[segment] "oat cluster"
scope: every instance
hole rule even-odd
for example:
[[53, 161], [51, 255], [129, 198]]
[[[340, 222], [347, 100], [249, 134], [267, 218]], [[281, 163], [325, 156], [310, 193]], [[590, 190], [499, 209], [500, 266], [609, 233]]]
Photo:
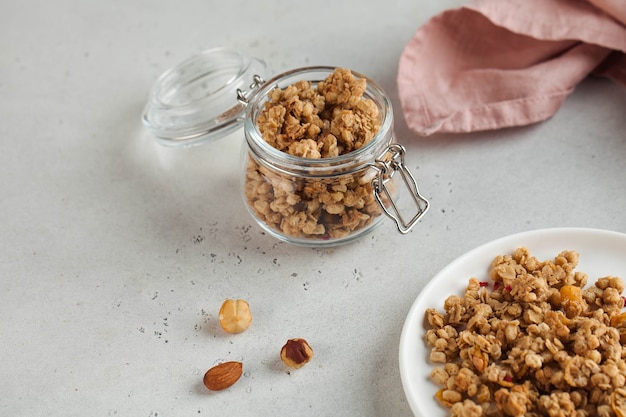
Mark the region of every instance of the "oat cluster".
[[338, 68], [324, 80], [318, 83], [316, 88], [310, 81], [299, 81], [283, 89], [277, 88], [271, 91], [262, 111], [257, 120], [258, 127], [265, 141], [277, 149], [299, 157], [316, 159], [335, 157], [357, 150], [372, 139], [380, 128], [380, 118], [378, 108], [373, 101], [363, 96], [367, 86], [365, 78], [357, 78], [347, 69]]
[[491, 282], [483, 282], [471, 277], [463, 296], [450, 295], [444, 302], [444, 313], [430, 308], [425, 313], [430, 327], [426, 334], [426, 342], [431, 348], [430, 361], [441, 364], [430, 373], [433, 381], [442, 387], [435, 397], [450, 410], [450, 416], [480, 416], [621, 417], [626, 416], [626, 348], [626, 313], [622, 311], [624, 284], [620, 278], [612, 276], [599, 278], [592, 286], [586, 288], [587, 274], [574, 270], [578, 264], [578, 252], [564, 250], [552, 260], [540, 261], [521, 246], [512, 255], [496, 256], [490, 268]]
[[[364, 78], [356, 78], [348, 69], [337, 69], [316, 86], [307, 81], [300, 81], [283, 89], [275, 89], [271, 92], [257, 123], [264, 140], [277, 149], [297, 157], [316, 159], [337, 157], [359, 149], [376, 135], [380, 127], [380, 115], [375, 102], [363, 96], [367, 86]], [[382, 213], [373, 192], [371, 170], [348, 174], [329, 172], [328, 178], [307, 179], [288, 175], [258, 163], [250, 157], [246, 169], [244, 192], [249, 206], [256, 216], [269, 227], [287, 236], [308, 239], [335, 239], [345, 237], [367, 226]]]

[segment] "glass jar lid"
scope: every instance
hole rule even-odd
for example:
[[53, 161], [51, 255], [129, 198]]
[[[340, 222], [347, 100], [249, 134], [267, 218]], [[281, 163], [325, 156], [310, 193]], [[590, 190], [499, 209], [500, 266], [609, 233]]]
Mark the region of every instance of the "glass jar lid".
[[163, 73], [152, 87], [142, 117], [143, 123], [162, 144], [173, 146], [186, 146], [218, 139], [241, 127], [245, 114], [246, 104], [238, 99], [242, 93], [255, 86], [255, 78], [267, 79], [269, 71], [267, 64], [263, 60], [249, 57], [237, 51], [226, 48], [215, 48], [198, 53]]

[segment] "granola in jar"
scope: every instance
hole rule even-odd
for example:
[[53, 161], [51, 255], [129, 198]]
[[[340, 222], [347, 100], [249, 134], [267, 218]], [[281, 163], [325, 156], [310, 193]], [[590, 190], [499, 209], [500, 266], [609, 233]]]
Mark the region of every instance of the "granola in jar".
[[[269, 94], [257, 119], [257, 127], [263, 139], [274, 148], [291, 156], [312, 160], [335, 159], [361, 149], [375, 138], [381, 126], [381, 117], [378, 105], [365, 95], [367, 84], [366, 78], [357, 78], [349, 69], [337, 68], [316, 85], [308, 80], [298, 81], [284, 88], [274, 88]], [[373, 191], [372, 180], [376, 174], [369, 166], [345, 173], [328, 168], [325, 176], [295, 176], [265, 165], [253, 158], [248, 159], [245, 171], [244, 193], [249, 207], [255, 216], [268, 227], [290, 237], [306, 239], [341, 239], [369, 226], [383, 212]]]

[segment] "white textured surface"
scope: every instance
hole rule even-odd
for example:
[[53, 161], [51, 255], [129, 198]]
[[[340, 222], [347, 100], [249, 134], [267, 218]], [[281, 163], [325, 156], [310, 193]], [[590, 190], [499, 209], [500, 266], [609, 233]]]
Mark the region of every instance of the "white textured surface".
[[[461, 1], [324, 1], [313, 3], [292, 1], [71, 1], [4, 1], [0, 18], [0, 226], [0, 414], [8, 416], [254, 416], [263, 415], [411, 417], [398, 371], [398, 343], [403, 322], [415, 297], [432, 276], [452, 260], [477, 245], [511, 233], [546, 227], [580, 226], [626, 232], [626, 90], [604, 79], [585, 79], [552, 120], [530, 127], [458, 136], [414, 137], [403, 123], [395, 87], [398, 56], [414, 31], [431, 16]], [[309, 65], [345, 66], [376, 79], [395, 101], [398, 140], [408, 148], [408, 162], [433, 208], [411, 234], [401, 237], [389, 222], [360, 242], [332, 250], [313, 250], [282, 244], [261, 233], [245, 211], [238, 192], [240, 134], [207, 146], [175, 150], [158, 147], [141, 127], [140, 114], [152, 82], [163, 71], [192, 54], [216, 46], [230, 46], [268, 60], [277, 72]], [[225, 297], [247, 298], [254, 314], [253, 326], [243, 334], [229, 337], [220, 331], [216, 313]], [[219, 360], [244, 360], [244, 377], [228, 391], [211, 394], [202, 385], [202, 374]], [[277, 359], [281, 345], [290, 337], [305, 337], [317, 353], [313, 362], [289, 374]]]

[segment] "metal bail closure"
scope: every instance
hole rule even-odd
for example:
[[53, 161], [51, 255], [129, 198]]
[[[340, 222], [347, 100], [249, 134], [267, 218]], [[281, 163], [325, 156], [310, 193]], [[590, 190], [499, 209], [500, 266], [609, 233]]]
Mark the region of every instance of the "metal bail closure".
[[[379, 173], [372, 181], [373, 190], [377, 201], [387, 216], [395, 221], [398, 231], [403, 234], [408, 233], [427, 211], [430, 203], [420, 193], [415, 179], [404, 163], [405, 148], [399, 144], [393, 144], [388, 147], [386, 151], [372, 166]], [[397, 172], [402, 178], [402, 182], [408, 190], [416, 209], [415, 214], [407, 221], [403, 215], [396, 201], [397, 200], [398, 190], [391, 190], [387, 183]]]
[[258, 91], [263, 84], [265, 84], [265, 81], [259, 74], [254, 74], [252, 83], [249, 87], [250, 89], [249, 91], [245, 91], [239, 88], [236, 90], [237, 100], [244, 105], [248, 106], [251, 97]]

